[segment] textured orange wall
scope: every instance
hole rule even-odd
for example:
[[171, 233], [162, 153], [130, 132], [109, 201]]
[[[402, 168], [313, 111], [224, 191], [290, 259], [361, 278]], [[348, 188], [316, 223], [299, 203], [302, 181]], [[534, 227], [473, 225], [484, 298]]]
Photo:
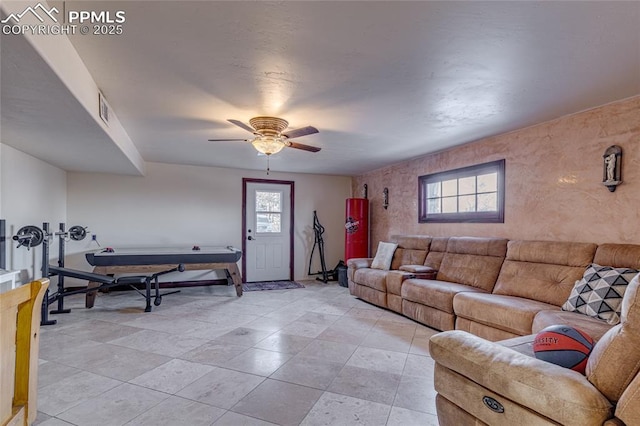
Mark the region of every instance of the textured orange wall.
[[[371, 216], [371, 250], [375, 253], [378, 241], [385, 240], [394, 234], [420, 234], [436, 236], [494, 236], [512, 239], [528, 239], [595, 242], [640, 243], [640, 95], [632, 98], [516, 131], [481, 140], [442, 152], [417, 158], [353, 178], [353, 195], [360, 198], [363, 193], [363, 184], [368, 184]], [[500, 159], [506, 159], [505, 223], [499, 224], [419, 224], [417, 218], [417, 182], [418, 176]], [[612, 194], [602, 183], [604, 150], [611, 145], [620, 145], [623, 151], [622, 172], [623, 183]], [[389, 210], [382, 209], [383, 187], [389, 187]]]

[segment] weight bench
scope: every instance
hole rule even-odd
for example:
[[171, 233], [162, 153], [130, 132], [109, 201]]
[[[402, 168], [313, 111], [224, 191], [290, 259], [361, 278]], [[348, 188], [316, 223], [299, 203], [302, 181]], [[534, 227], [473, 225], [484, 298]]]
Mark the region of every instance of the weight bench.
[[[155, 292], [154, 301], [154, 306], [159, 306], [162, 301], [162, 296], [177, 293], [181, 290], [172, 291], [160, 294], [159, 283], [158, 276], [178, 271], [184, 272], [184, 265], [180, 263], [177, 267], [150, 275], [144, 276], [128, 276], [117, 278], [106, 275], [102, 275], [84, 271], [50, 265], [48, 267], [49, 275], [58, 275], [62, 277], [68, 277], [100, 283], [99, 287], [89, 287], [77, 290], [60, 292], [54, 297], [64, 297], [76, 294], [105, 289], [120, 285], [128, 285], [146, 299], [146, 305], [145, 312], [151, 312], [151, 284], [154, 283]], [[145, 293], [143, 293], [134, 285], [140, 285], [145, 284]]]

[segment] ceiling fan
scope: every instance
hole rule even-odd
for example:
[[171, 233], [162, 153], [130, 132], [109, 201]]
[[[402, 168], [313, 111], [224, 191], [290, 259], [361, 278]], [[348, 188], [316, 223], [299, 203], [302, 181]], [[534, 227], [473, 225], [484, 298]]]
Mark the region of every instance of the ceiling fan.
[[291, 141], [290, 139], [296, 138], [320, 132], [312, 126], [308, 126], [283, 132], [289, 124], [286, 120], [276, 117], [260, 116], [249, 119], [250, 126], [238, 120], [228, 119], [229, 122], [250, 132], [256, 137], [252, 139], [209, 139], [209, 141], [240, 141], [251, 142], [256, 150], [268, 156], [279, 152], [286, 147], [312, 152], [319, 152], [321, 148], [306, 145]]

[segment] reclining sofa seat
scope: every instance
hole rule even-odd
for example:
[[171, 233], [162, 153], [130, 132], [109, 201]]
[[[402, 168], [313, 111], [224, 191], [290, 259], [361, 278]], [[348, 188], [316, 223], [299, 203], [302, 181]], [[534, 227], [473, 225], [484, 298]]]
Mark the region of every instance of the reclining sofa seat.
[[[597, 341], [613, 326], [605, 321], [585, 315], [580, 314], [573, 312], [563, 311], [559, 308], [551, 310], [544, 310], [537, 313], [533, 321], [532, 328], [532, 333], [536, 333], [548, 326], [558, 324], [565, 324], [579, 328], [584, 331]], [[640, 270], [640, 245], [628, 244], [600, 244], [597, 249], [592, 263], [602, 266], [610, 266], [616, 268], [630, 268]]]
[[403, 282], [401, 290], [402, 304], [402, 314], [426, 325], [439, 330], [452, 330], [455, 325], [455, 317], [453, 304], [454, 296], [459, 293], [464, 292], [488, 294], [492, 291], [507, 251], [507, 240], [500, 238], [450, 237], [447, 243], [447, 248], [442, 260], [435, 280], [419, 279], [409, 279]]
[[[430, 248], [432, 238], [428, 236], [418, 235], [411, 235], [405, 236], [393, 235], [390, 240], [398, 245], [393, 257], [390, 270], [371, 269], [373, 258], [356, 258], [347, 260], [348, 270], [348, 282], [350, 293], [355, 296], [361, 299], [381, 307], [388, 308], [387, 297], [387, 278], [391, 270], [397, 269], [403, 265], [421, 265], [424, 263]], [[411, 274], [407, 273], [402, 276], [408, 276]]]
[[449, 238], [447, 237], [432, 237], [430, 247], [423, 264], [401, 264], [398, 271], [390, 271], [387, 277], [387, 307], [396, 312], [402, 314], [402, 302], [401, 289], [404, 282], [408, 279], [419, 277], [434, 277], [439, 269], [444, 256]]
[[438, 419], [441, 426], [504, 425], [524, 424], [528, 425], [629, 426], [640, 424], [640, 293], [640, 274], [630, 282], [623, 298], [620, 324], [613, 326], [596, 344], [588, 360], [585, 376], [577, 372], [526, 355], [498, 343], [494, 343], [460, 330], [444, 332], [431, 337], [429, 346], [431, 355], [436, 362], [434, 378]]
[[457, 316], [455, 329], [466, 331], [489, 340], [496, 341], [532, 334], [532, 324], [536, 313], [545, 310], [557, 310], [567, 299], [576, 281], [581, 278], [586, 267], [591, 263], [597, 246], [590, 243], [556, 242], [544, 241], [521, 241], [513, 240], [508, 243], [507, 255], [492, 292], [479, 294], [464, 293], [456, 295], [453, 302], [454, 310]]

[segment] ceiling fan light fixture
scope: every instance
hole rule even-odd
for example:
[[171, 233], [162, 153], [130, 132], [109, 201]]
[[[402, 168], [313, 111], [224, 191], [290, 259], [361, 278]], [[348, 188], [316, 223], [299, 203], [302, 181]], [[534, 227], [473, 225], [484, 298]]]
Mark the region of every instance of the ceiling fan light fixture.
[[258, 151], [268, 156], [279, 152], [286, 146], [285, 143], [284, 138], [277, 136], [272, 136], [269, 135], [265, 136], [258, 136], [251, 142], [254, 148]]

